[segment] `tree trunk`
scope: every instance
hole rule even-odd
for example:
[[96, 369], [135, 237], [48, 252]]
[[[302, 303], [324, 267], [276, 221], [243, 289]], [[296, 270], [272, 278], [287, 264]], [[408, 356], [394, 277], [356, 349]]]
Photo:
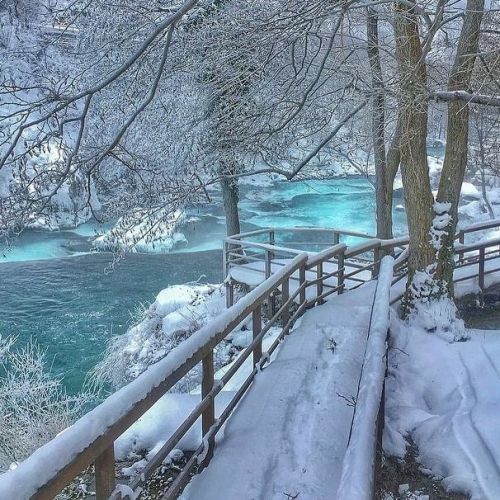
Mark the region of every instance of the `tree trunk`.
[[[464, 178], [467, 162], [469, 122], [469, 105], [462, 101], [449, 101], [448, 108], [447, 143], [437, 199], [442, 204], [442, 208], [447, 210], [450, 217], [441, 237], [438, 253], [438, 261], [436, 273], [437, 278], [446, 288], [449, 295], [453, 297], [453, 281], [454, 259], [453, 248], [455, 231], [458, 219], [458, 207], [461, 188]], [[469, 91], [474, 66], [475, 56], [478, 52], [480, 29], [484, 8], [484, 0], [468, 0], [453, 67], [449, 78], [448, 91]]]
[[240, 233], [240, 224], [238, 208], [239, 191], [237, 178], [231, 177], [222, 177], [221, 183], [226, 223], [226, 228], [227, 236], [231, 236]]
[[385, 104], [384, 87], [378, 43], [378, 16], [375, 10], [367, 7], [367, 50], [371, 71], [373, 96], [372, 101], [372, 134], [376, 180], [376, 211], [377, 237], [383, 239], [389, 239], [393, 238], [392, 227], [392, 195], [393, 187], [390, 182], [387, 164], [385, 141]]
[[421, 287], [412, 286], [417, 271], [427, 271], [435, 256], [434, 250], [430, 242], [430, 232], [433, 216], [433, 199], [429, 176], [426, 147], [428, 104], [426, 84], [427, 80], [426, 69], [421, 46], [417, 17], [413, 7], [407, 4], [397, 3], [395, 28], [396, 50], [400, 71], [400, 106], [401, 126], [400, 161], [406, 205], [410, 241], [409, 246], [409, 276], [406, 295], [404, 303], [406, 313], [413, 307], [415, 300], [428, 292]]

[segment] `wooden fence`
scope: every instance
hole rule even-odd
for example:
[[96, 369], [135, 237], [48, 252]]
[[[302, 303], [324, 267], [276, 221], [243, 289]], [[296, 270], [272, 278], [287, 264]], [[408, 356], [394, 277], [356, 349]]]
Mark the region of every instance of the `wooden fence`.
[[[95, 468], [96, 494], [98, 500], [108, 499], [115, 489], [114, 442], [182, 378], [198, 365], [202, 366], [202, 389], [199, 403], [147, 465], [142, 474], [134, 479], [128, 486], [137, 492], [184, 436], [201, 417], [203, 439], [180, 473], [165, 492], [164, 499], [173, 499], [187, 482], [195, 469], [205, 467], [212, 457], [216, 435], [246, 391], [257, 373], [263, 367], [296, 320], [308, 307], [321, 303], [331, 294], [344, 292], [348, 281], [356, 287], [377, 274], [381, 253], [404, 248], [406, 238], [384, 241], [347, 231], [324, 229], [331, 232], [333, 246], [313, 255], [297, 250], [278, 246], [273, 239], [276, 230], [265, 229], [225, 240], [224, 255], [227, 272], [235, 265], [263, 262], [264, 281], [226, 310], [224, 314], [194, 334], [132, 382], [112, 395], [69, 428], [38, 450], [15, 469], [0, 477], [0, 498], [11, 499], [10, 492], [16, 491], [14, 498], [52, 499], [79, 474], [93, 464]], [[253, 340], [219, 380], [215, 380], [214, 359], [214, 348], [228, 336], [240, 323], [251, 316], [253, 328]], [[484, 262], [497, 256], [499, 240], [460, 247], [463, 267], [479, 262], [479, 277], [493, 271], [485, 270]], [[253, 368], [220, 415], [215, 419], [215, 398], [251, 355], [253, 360]], [[264, 354], [262, 344], [263, 336], [274, 326], [280, 326], [280, 334]], [[361, 244], [351, 247], [339, 242], [343, 234], [368, 239]], [[262, 307], [265, 302], [274, 303], [268, 320], [263, 322]], [[267, 242], [249, 242], [245, 238], [263, 234], [270, 235]], [[396, 268], [404, 269], [405, 249], [396, 260]], [[361, 274], [367, 271], [371, 274], [368, 278]]]

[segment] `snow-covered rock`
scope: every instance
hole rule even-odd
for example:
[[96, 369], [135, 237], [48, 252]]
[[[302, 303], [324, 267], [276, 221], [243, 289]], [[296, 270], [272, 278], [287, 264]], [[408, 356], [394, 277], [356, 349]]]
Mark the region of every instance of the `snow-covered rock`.
[[95, 369], [95, 375], [101, 381], [109, 383], [115, 388], [120, 387], [134, 379], [148, 367], [163, 358], [176, 346], [194, 332], [220, 314], [225, 308], [225, 297], [224, 288], [220, 285], [192, 284], [194, 285], [174, 285], [161, 291], [154, 302], [144, 313], [142, 319], [128, 330], [125, 334], [113, 337], [109, 342], [104, 358]]
[[478, 189], [472, 183], [468, 182], [463, 182], [461, 189], [461, 197], [466, 200], [477, 200], [481, 199], [481, 195]]

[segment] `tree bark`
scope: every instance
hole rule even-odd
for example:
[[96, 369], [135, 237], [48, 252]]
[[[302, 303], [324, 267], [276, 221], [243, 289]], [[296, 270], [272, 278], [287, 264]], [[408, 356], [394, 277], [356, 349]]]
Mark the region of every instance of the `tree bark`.
[[[448, 103], [447, 141], [444, 160], [437, 198], [438, 202], [450, 204], [449, 214], [450, 218], [442, 236], [438, 253], [438, 260], [436, 272], [437, 279], [445, 286], [449, 295], [453, 297], [453, 281], [454, 259], [453, 248], [455, 231], [458, 219], [458, 208], [461, 188], [464, 178], [467, 162], [469, 123], [469, 106], [467, 102], [453, 100]], [[484, 0], [468, 0], [455, 58], [448, 84], [448, 91], [469, 91], [476, 56], [479, 46], [480, 28], [484, 10]]]
[[405, 300], [406, 310], [412, 307], [420, 292], [412, 286], [416, 271], [425, 271], [435, 258], [434, 250], [430, 242], [430, 232], [433, 216], [432, 206], [433, 200], [429, 176], [426, 147], [428, 104], [426, 85], [427, 79], [425, 63], [422, 52], [417, 16], [414, 7], [408, 4], [396, 3], [395, 37], [396, 41], [396, 55], [398, 59], [400, 71], [400, 109], [401, 127], [400, 162], [406, 205], [410, 241], [409, 246], [409, 276]]
[[226, 228], [227, 236], [232, 236], [240, 233], [240, 224], [238, 208], [239, 195], [239, 191], [237, 178], [226, 176], [222, 178], [221, 183], [224, 207], [226, 219]]
[[376, 211], [377, 237], [383, 239], [389, 239], [393, 238], [392, 227], [392, 196], [393, 188], [387, 166], [385, 138], [385, 102], [384, 85], [378, 43], [378, 16], [375, 10], [369, 7], [367, 11], [367, 52], [371, 70], [372, 90], [373, 94], [372, 101], [372, 135], [376, 180]]

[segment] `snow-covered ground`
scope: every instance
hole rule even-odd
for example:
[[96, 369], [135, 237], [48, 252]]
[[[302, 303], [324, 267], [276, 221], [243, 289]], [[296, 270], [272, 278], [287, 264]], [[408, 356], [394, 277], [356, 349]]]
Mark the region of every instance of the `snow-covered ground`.
[[500, 499], [500, 424], [498, 418], [500, 410], [500, 331], [468, 330], [470, 340], [463, 342], [449, 342], [414, 325], [409, 326], [394, 316], [391, 327], [391, 348], [389, 362], [389, 374], [386, 387], [386, 424], [384, 436], [384, 449], [386, 453], [404, 458], [408, 437], [417, 445], [423, 473], [443, 479], [443, 487], [468, 494], [474, 499]]
[[[433, 324], [439, 327], [434, 331], [427, 331], [426, 317], [418, 316], [405, 323], [393, 312], [391, 321], [388, 377], [386, 381], [386, 416], [383, 447], [386, 454], [404, 459], [410, 442], [418, 449], [418, 459], [423, 473], [439, 480], [445, 489], [470, 495], [471, 499], [497, 500], [500, 496], [500, 426], [498, 419], [500, 407], [500, 330], [467, 330], [461, 321], [445, 321], [451, 311], [443, 304], [433, 303], [427, 312], [434, 316]], [[468, 278], [455, 285], [456, 298], [479, 292], [476, 266], [455, 270], [455, 278]], [[500, 272], [496, 271], [485, 276], [486, 288], [500, 283]], [[499, 269], [499, 260], [486, 261], [485, 270]], [[392, 290], [393, 297], [399, 294], [404, 283], [400, 282]], [[458, 337], [462, 341], [452, 341]]]

